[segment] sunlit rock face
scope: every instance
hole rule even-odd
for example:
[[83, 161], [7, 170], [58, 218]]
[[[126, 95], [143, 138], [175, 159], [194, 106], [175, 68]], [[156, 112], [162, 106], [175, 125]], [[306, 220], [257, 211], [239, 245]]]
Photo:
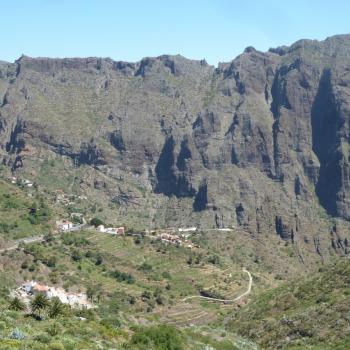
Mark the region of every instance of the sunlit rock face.
[[[254, 234], [269, 233], [289, 241], [296, 241], [304, 236], [317, 234], [310, 226], [320, 212], [346, 220], [350, 219], [349, 117], [350, 113], [350, 36], [344, 35], [320, 41], [301, 40], [291, 46], [274, 49], [264, 53], [249, 47], [233, 61], [213, 67], [202, 61], [189, 60], [181, 56], [164, 56], [144, 59], [137, 63], [118, 62], [99, 58], [55, 59], [22, 57], [12, 64], [0, 62], [0, 154], [2, 163], [16, 172], [25, 172], [36, 168], [42, 159], [51, 154], [71, 160], [71, 168], [85, 166], [94, 170], [95, 183], [105, 183], [93, 189], [104, 192], [110, 200], [118, 203], [117, 215], [127, 215], [141, 209], [149, 214], [144, 220], [151, 226], [187, 224], [209, 227], [235, 226]], [[80, 178], [82, 189], [88, 180], [83, 176]], [[313, 242], [310, 237], [303, 240]]]

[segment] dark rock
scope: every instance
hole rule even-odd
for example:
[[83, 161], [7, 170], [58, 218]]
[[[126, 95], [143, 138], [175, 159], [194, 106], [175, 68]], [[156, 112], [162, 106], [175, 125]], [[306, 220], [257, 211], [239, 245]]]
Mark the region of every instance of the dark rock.
[[206, 209], [208, 204], [208, 192], [207, 183], [205, 182], [203, 182], [200, 186], [196, 195], [193, 203], [193, 207], [194, 211], [198, 212], [202, 211]]
[[[299, 243], [314, 242], [316, 252], [325, 254], [333, 244], [337, 251], [343, 254], [347, 247], [350, 216], [350, 65], [350, 36], [336, 36], [323, 41], [302, 40], [288, 47], [280, 47], [264, 53], [249, 47], [235, 59], [214, 68], [203, 61], [190, 60], [178, 55], [165, 55], [132, 63], [96, 58], [57, 59], [21, 57], [15, 64], [0, 63], [0, 155], [2, 162], [15, 171], [29, 171], [40, 168], [39, 161], [55, 152], [57, 157], [68, 157], [73, 161], [65, 162], [68, 172], [74, 173], [75, 166], [84, 165], [103, 174], [114, 187], [97, 183], [89, 189], [103, 191], [118, 207], [115, 212], [121, 219], [138, 216], [142, 207], [144, 224], [163, 226], [183, 224], [211, 227], [227, 227], [237, 223], [240, 228], [263, 237], [275, 231], [281, 239]], [[328, 219], [319, 220], [324, 209], [340, 222], [334, 243], [330, 240]]]
[[121, 152], [126, 150], [123, 139], [121, 130], [116, 130], [110, 134], [110, 141], [113, 146], [114, 147], [119, 151]]
[[75, 163], [78, 165], [84, 164], [93, 165], [101, 165], [106, 164], [105, 160], [104, 160], [102, 151], [100, 150], [93, 140], [89, 141], [91, 142], [84, 142], [81, 144], [79, 153], [75, 156]]

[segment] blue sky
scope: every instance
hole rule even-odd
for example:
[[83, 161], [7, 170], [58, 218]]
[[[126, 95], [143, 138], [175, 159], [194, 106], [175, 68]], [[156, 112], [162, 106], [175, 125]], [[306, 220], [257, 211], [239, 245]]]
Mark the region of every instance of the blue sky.
[[146, 56], [155, 56], [163, 54], [181, 54], [189, 58], [198, 59], [204, 58], [212, 64], [233, 59], [249, 45], [264, 51], [269, 48], [292, 43], [301, 38], [321, 39], [336, 34], [350, 33], [350, 0], [293, 0], [238, 0], [147, 0], [0, 0], [0, 19], [1, 41], [0, 60], [13, 61], [23, 53], [30, 56], [67, 57], [82, 57], [89, 56], [110, 57], [117, 60], [137, 61]]

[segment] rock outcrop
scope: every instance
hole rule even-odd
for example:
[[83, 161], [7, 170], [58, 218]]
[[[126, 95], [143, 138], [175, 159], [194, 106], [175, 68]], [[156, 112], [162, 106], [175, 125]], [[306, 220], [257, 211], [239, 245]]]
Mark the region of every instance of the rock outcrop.
[[[14, 171], [27, 171], [38, 166], [38, 158], [29, 156], [25, 151], [26, 146], [36, 149], [42, 157], [49, 154], [72, 159], [71, 168], [87, 166], [109, 179], [110, 184], [96, 180], [94, 188], [105, 192], [112, 202], [118, 204], [117, 215], [126, 216], [138, 208], [148, 213], [145, 225], [160, 226], [178, 224], [194, 224], [204, 227], [219, 227], [236, 226], [256, 235], [264, 233], [273, 234], [286, 241], [299, 242], [313, 242], [313, 236], [326, 243], [318, 250], [332, 248], [348, 252], [347, 238], [323, 233], [322, 225], [328, 225], [327, 216], [343, 220], [345, 228], [350, 217], [350, 147], [349, 143], [350, 87], [350, 35], [330, 37], [324, 41], [301, 40], [290, 46], [260, 52], [250, 47], [230, 63], [221, 63], [216, 69], [204, 61], [192, 61], [180, 56], [164, 56], [144, 59], [137, 63], [117, 62], [110, 59], [91, 58], [81, 59], [57, 59], [21, 57], [14, 64], [0, 63], [0, 144], [3, 163], [12, 167]], [[320, 220], [319, 226], [314, 226], [315, 220]]]

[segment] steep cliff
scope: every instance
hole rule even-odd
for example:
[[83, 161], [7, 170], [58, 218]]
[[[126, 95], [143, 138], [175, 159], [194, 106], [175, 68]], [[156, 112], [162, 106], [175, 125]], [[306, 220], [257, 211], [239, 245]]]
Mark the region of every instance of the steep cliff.
[[[103, 199], [116, 220], [147, 226], [198, 225], [204, 228], [232, 226], [250, 232], [252, 236], [273, 235], [294, 243], [300, 251], [310, 249], [322, 255], [334, 251], [334, 239], [343, 242], [347, 236], [350, 217], [349, 119], [350, 111], [350, 35], [330, 37], [324, 41], [301, 40], [289, 47], [282, 47], [263, 53], [249, 47], [233, 61], [213, 67], [202, 61], [192, 61], [180, 56], [164, 56], [144, 59], [137, 63], [117, 62], [110, 59], [90, 58], [55, 59], [22, 57], [13, 64], [0, 63], [0, 142], [2, 163], [19, 173], [32, 174], [40, 185], [45, 159], [57, 159], [65, 164], [51, 171], [51, 176], [77, 178], [73, 190]], [[341, 244], [336, 251], [347, 254], [348, 248]], [[52, 189], [60, 186], [53, 180]]]

